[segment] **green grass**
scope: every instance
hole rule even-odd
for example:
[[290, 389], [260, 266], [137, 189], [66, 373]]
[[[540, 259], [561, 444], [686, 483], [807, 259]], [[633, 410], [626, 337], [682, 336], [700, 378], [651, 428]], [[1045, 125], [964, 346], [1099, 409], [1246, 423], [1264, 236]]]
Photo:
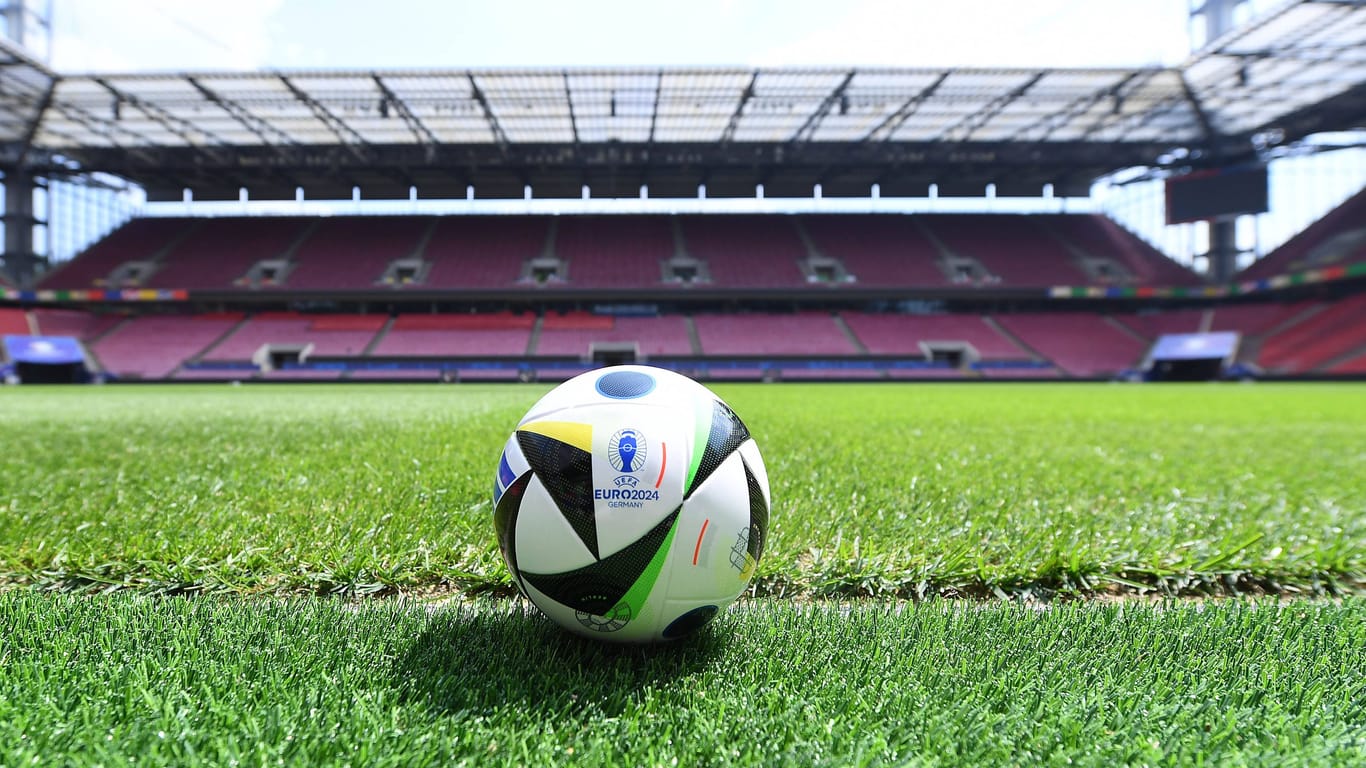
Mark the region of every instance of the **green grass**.
[[[1019, 601], [911, 603], [870, 599], [961, 594], [1044, 598], [1112, 592], [1342, 594], [1366, 591], [1366, 386], [994, 386], [802, 385], [717, 387], [751, 426], [768, 463], [776, 505], [755, 601], [745, 601], [686, 644], [646, 650], [598, 645], [568, 636], [512, 599], [493, 538], [489, 497], [494, 462], [511, 427], [546, 387], [456, 386], [0, 388], [0, 765], [540, 765], [1020, 765], [1363, 765], [1366, 748], [1366, 601], [1063, 601], [1038, 609]], [[474, 595], [466, 603], [323, 599], [303, 594]]]
[[[1366, 557], [1366, 387], [1347, 385], [1168, 386], [737, 385], [716, 387], [750, 425], [768, 462], [775, 500], [772, 537], [759, 573], [761, 594], [814, 596], [1033, 595], [1153, 588], [1178, 594], [1240, 590], [1342, 592], [1362, 589]], [[0, 583], [87, 590], [368, 593], [377, 591], [498, 590], [508, 582], [491, 533], [489, 493], [495, 459], [510, 429], [546, 386], [373, 386], [13, 388], [0, 391]]]
[[1008, 603], [851, 604], [743, 603], [687, 644], [649, 650], [615, 648], [572, 638], [506, 600], [436, 607], [394, 601], [258, 600], [52, 596], [21, 590], [0, 594], [0, 765], [364, 765], [368, 766], [531, 765], [1064, 765], [1362, 765], [1366, 752], [1366, 602], [1067, 603], [1038, 611]]

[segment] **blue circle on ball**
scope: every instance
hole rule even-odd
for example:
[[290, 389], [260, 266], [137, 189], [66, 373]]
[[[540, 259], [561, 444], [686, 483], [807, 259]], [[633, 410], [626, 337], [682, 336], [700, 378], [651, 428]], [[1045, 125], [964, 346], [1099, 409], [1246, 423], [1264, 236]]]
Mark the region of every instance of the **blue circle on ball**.
[[599, 393], [606, 397], [614, 399], [635, 399], [652, 392], [656, 385], [654, 377], [642, 372], [634, 371], [617, 371], [605, 374], [597, 379], [596, 388]]

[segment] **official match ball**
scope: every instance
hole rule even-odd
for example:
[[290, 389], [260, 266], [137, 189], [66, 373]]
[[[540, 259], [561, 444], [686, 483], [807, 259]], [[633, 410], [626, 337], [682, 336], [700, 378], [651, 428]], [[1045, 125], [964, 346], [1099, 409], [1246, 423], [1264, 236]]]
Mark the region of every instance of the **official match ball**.
[[616, 642], [652, 642], [682, 638], [705, 626], [747, 589], [762, 555], [768, 531], [770, 495], [766, 469], [754, 440], [737, 414], [707, 388], [678, 373], [646, 366], [619, 366], [585, 373], [566, 381], [539, 400], [518, 424], [498, 463], [494, 491], [494, 522], [500, 549], [517, 588], [549, 618], [576, 634]]

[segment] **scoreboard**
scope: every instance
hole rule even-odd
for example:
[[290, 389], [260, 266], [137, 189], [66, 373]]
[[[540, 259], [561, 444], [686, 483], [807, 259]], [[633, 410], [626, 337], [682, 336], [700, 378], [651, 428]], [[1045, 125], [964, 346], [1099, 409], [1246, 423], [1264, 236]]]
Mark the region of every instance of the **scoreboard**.
[[1184, 223], [1247, 214], [1263, 213], [1269, 211], [1268, 194], [1268, 173], [1265, 165], [1253, 165], [1200, 171], [1167, 179], [1165, 188], [1166, 200], [1166, 218], [1168, 224]]

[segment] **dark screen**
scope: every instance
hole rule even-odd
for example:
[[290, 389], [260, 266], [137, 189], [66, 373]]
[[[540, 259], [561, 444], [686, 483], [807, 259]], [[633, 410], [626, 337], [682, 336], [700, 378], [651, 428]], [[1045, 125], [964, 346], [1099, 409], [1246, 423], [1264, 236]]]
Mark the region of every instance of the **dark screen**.
[[1268, 208], [1268, 193], [1267, 170], [1264, 166], [1203, 171], [1166, 179], [1167, 223], [1172, 224], [1196, 221], [1234, 215], [1266, 212]]

